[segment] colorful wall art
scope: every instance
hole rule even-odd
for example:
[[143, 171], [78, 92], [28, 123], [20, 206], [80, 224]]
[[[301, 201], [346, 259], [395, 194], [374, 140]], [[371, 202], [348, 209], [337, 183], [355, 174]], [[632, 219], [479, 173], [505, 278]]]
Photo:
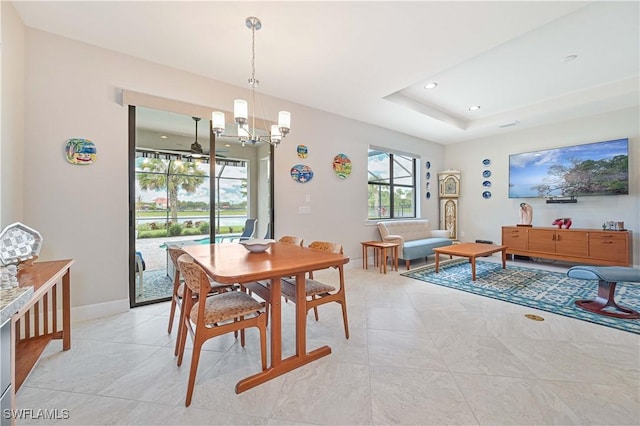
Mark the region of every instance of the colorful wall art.
[[308, 149], [306, 145], [298, 145], [297, 148], [297, 154], [299, 158], [306, 158], [308, 155]]
[[292, 167], [290, 173], [293, 180], [300, 183], [305, 183], [309, 181], [313, 178], [313, 172], [310, 167], [306, 165], [299, 164]]
[[67, 141], [65, 149], [67, 159], [71, 164], [80, 165], [89, 165], [95, 162], [97, 157], [97, 149], [94, 143], [88, 139], [74, 138]]
[[333, 167], [334, 171], [339, 178], [344, 179], [348, 177], [351, 173], [352, 169], [352, 164], [350, 159], [344, 154], [337, 154], [333, 161]]

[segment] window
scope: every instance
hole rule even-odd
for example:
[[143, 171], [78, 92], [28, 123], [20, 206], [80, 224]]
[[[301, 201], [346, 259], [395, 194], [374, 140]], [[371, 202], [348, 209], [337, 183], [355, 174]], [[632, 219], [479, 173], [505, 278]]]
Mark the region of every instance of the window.
[[409, 154], [398, 153], [377, 149], [369, 149], [368, 154], [368, 219], [416, 218], [416, 170], [417, 158]]

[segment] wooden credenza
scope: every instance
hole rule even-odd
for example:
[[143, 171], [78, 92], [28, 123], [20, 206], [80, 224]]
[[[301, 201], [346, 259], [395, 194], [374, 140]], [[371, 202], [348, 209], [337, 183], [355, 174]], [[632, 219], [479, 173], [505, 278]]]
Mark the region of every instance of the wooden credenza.
[[632, 231], [605, 231], [594, 229], [560, 229], [552, 227], [530, 227], [502, 226], [502, 245], [508, 246], [507, 255], [519, 255], [598, 265], [619, 266], [630, 266], [632, 262]]

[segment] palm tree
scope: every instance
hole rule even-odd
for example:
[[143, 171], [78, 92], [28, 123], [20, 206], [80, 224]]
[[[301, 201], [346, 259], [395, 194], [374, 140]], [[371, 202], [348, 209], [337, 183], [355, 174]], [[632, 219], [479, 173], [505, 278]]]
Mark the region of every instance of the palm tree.
[[141, 172], [136, 174], [140, 189], [145, 190], [167, 190], [168, 206], [171, 216], [171, 220], [175, 223], [178, 218], [178, 190], [181, 189], [190, 194], [195, 192], [196, 190], [205, 180], [206, 173], [198, 168], [196, 163], [170, 160], [167, 165], [167, 160], [145, 158], [139, 163], [138, 167]]

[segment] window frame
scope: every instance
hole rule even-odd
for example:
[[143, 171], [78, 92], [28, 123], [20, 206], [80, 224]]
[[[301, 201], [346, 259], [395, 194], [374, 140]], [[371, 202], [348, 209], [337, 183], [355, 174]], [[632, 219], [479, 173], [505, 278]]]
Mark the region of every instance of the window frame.
[[[403, 220], [409, 218], [418, 218], [418, 193], [419, 189], [418, 176], [418, 167], [420, 159], [418, 155], [409, 153], [396, 151], [384, 148], [369, 146], [368, 151], [368, 159], [372, 156], [372, 152], [376, 152], [376, 155], [381, 154], [386, 154], [389, 159], [388, 182], [383, 182], [379, 180], [372, 180], [372, 176], [375, 176], [370, 169], [368, 160], [367, 175], [368, 175], [367, 190], [368, 194], [372, 184], [378, 187], [378, 193], [382, 187], [388, 188], [389, 194], [389, 212], [388, 216], [380, 214], [377, 216], [369, 216], [370, 206], [367, 204], [367, 220], [371, 221], [392, 220]], [[397, 163], [393, 156], [400, 156], [411, 160], [412, 164], [411, 176], [413, 180], [411, 184], [404, 184], [394, 183], [395, 175], [394, 167]], [[412, 190], [412, 201], [411, 205], [413, 209], [412, 215], [406, 215], [398, 216], [396, 211], [395, 192], [397, 188], [406, 188]], [[400, 165], [405, 169], [404, 165]], [[367, 203], [369, 204], [369, 197]]]

